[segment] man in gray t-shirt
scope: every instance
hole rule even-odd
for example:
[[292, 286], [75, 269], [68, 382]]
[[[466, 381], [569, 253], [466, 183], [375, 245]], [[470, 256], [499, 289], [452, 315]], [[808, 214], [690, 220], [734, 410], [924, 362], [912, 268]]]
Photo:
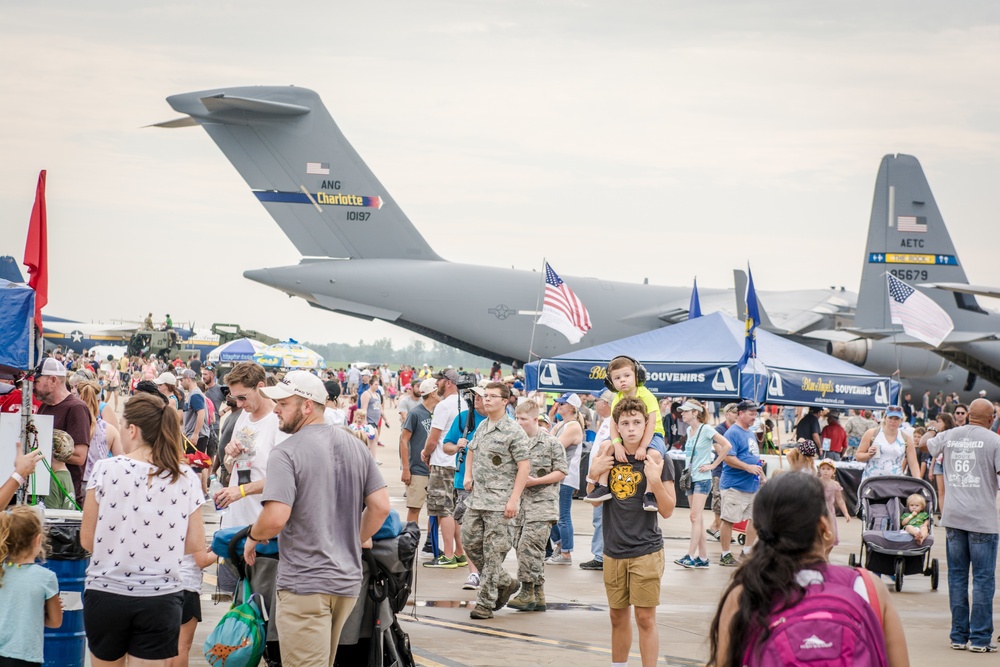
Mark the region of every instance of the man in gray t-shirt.
[[389, 497], [384, 480], [366, 447], [345, 429], [325, 424], [324, 413], [327, 390], [319, 378], [305, 371], [291, 371], [280, 384], [259, 391], [275, 401], [280, 430], [291, 435], [270, 452], [262, 500], [264, 508], [248, 533], [244, 556], [249, 565], [254, 563], [256, 543], [274, 538], [280, 532], [280, 557], [276, 581], [277, 599], [276, 621], [286, 665], [333, 664], [342, 627], [353, 609], [363, 583], [361, 552], [389, 514]]
[[[995, 573], [1000, 526], [997, 515], [996, 502], [1000, 464], [1000, 437], [988, 429], [994, 417], [994, 406], [986, 399], [976, 399], [969, 407], [969, 424], [937, 434], [931, 429], [921, 440], [920, 447], [935, 457], [943, 452], [946, 498], [942, 511], [941, 525], [946, 527], [949, 599], [952, 614], [951, 645], [954, 650], [968, 648], [974, 652], [994, 652], [998, 647], [991, 643], [993, 632], [992, 602], [995, 590]], [[971, 567], [972, 575], [972, 604], [970, 609], [968, 594]]]

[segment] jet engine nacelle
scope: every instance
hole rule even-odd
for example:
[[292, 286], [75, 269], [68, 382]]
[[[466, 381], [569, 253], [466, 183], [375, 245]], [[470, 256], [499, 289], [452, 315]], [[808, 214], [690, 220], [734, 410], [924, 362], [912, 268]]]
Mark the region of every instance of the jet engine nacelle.
[[890, 340], [855, 339], [847, 342], [833, 342], [831, 354], [835, 357], [864, 368], [880, 375], [893, 375], [898, 369], [902, 378], [926, 378], [936, 376], [944, 370], [948, 362], [931, 351], [894, 344]]

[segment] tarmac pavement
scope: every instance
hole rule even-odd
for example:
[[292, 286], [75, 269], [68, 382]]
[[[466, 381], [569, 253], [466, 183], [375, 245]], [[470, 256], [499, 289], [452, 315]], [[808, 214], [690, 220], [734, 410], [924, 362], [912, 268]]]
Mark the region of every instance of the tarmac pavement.
[[[547, 612], [520, 612], [506, 608], [487, 621], [473, 621], [468, 615], [475, 603], [476, 591], [462, 590], [468, 569], [442, 570], [416, 566], [415, 591], [408, 608], [399, 615], [401, 627], [408, 633], [418, 665], [429, 667], [453, 667], [505, 665], [571, 665], [579, 667], [610, 665], [610, 625], [601, 572], [580, 570], [579, 563], [590, 559], [592, 505], [577, 500], [572, 506], [576, 546], [572, 566], [546, 566]], [[709, 537], [708, 549], [712, 566], [707, 570], [687, 570], [671, 562], [686, 553], [690, 530], [688, 509], [678, 508], [672, 517], [660, 520], [665, 545], [666, 565], [657, 617], [660, 637], [660, 665], [704, 665], [708, 655], [708, 630], [722, 591], [726, 586], [733, 569], [719, 566], [720, 545]], [[950, 650], [948, 636], [950, 624], [943, 528], [932, 551], [941, 564], [940, 590], [931, 592], [929, 576], [906, 576], [903, 591], [890, 593], [904, 623], [911, 665], [968, 664], [991, 661], [989, 657]], [[383, 429], [378, 456], [395, 510], [406, 517], [398, 460], [398, 418], [393, 410], [386, 410], [392, 417], [391, 426]], [[203, 591], [203, 619], [196, 633], [191, 665], [206, 665], [199, 648], [229, 605], [212, 603], [211, 596], [215, 589], [214, 567], [207, 569]], [[841, 544], [832, 551], [831, 563], [847, 564], [849, 554], [860, 547], [860, 521], [839, 519]], [[211, 504], [206, 505], [206, 531], [210, 538], [218, 523]], [[630, 664], [639, 665], [638, 638], [635, 634]], [[512, 551], [505, 562], [509, 573], [516, 574], [516, 557]], [[421, 529], [426, 530], [426, 512], [421, 514]]]

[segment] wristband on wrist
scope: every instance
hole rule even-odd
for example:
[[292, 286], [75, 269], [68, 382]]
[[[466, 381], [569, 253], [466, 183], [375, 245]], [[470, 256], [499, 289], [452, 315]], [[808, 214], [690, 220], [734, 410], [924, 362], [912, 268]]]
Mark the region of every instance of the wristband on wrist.
[[246, 499], [247, 495], [245, 489], [245, 485], [241, 484], [240, 483], [239, 488], [242, 497]]
[[246, 539], [253, 541], [259, 541], [254, 538], [253, 539], [252, 534], [253, 524], [250, 524], [247, 531]]
[[612, 443], [615, 444], [620, 444], [623, 442], [621, 438], [620, 437], [612, 440]]
[[25, 480], [23, 476], [22, 476], [16, 471], [12, 472], [10, 478], [16, 480], [19, 486], [20, 486], [25, 484]]

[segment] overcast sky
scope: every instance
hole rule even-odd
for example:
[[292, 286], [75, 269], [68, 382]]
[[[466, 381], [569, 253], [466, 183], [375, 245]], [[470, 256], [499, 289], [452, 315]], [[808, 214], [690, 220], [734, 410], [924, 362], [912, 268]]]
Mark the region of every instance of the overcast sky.
[[0, 120], [0, 253], [21, 258], [38, 170], [48, 169], [50, 314], [95, 322], [170, 312], [176, 321], [237, 322], [273, 335], [325, 342], [392, 337], [399, 347], [414, 336], [396, 327], [326, 313], [242, 277], [243, 270], [297, 263], [299, 255], [202, 129], [164, 130], [143, 126], [178, 117], [163, 99], [168, 95], [223, 86], [293, 84], [315, 89], [354, 146], [439, 255], [454, 261], [537, 269], [545, 256], [559, 273], [650, 283], [731, 287], [732, 269], [751, 263], [758, 290], [841, 285], [857, 291], [876, 172], [884, 153], [909, 152], [920, 159], [972, 283], [996, 284], [996, 225], [1000, 170], [1000, 5], [994, 2], [712, 2], [296, 2], [0, 2]]

